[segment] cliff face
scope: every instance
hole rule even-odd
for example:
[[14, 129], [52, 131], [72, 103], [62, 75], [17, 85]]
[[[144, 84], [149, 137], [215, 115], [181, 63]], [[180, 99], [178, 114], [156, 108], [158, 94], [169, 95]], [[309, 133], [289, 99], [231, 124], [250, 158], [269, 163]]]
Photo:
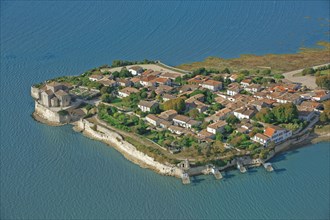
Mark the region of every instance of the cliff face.
[[36, 101], [35, 102], [35, 113], [40, 117], [52, 123], [59, 123], [57, 124], [69, 123], [71, 118], [70, 119], [70, 115], [61, 115], [56, 112], [51, 110], [48, 108], [43, 106]]
[[162, 164], [156, 161], [151, 157], [139, 151], [131, 144], [126, 141], [118, 134], [100, 125], [95, 125], [85, 119], [81, 119], [77, 124], [78, 130], [82, 130], [85, 135], [90, 137], [94, 139], [100, 140], [116, 148], [120, 152], [129, 160], [143, 167], [151, 169], [163, 175], [173, 176], [181, 178], [182, 173], [181, 169], [175, 166], [170, 166]]

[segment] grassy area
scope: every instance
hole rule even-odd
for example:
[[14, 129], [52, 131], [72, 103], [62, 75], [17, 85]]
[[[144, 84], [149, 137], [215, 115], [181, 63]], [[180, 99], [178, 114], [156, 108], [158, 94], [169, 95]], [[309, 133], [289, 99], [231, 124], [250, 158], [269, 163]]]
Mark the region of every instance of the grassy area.
[[312, 66], [317, 65], [328, 63], [330, 59], [330, 55], [329, 51], [330, 47], [330, 42], [320, 42], [316, 45], [323, 47], [321, 48], [302, 48], [295, 54], [267, 54], [262, 56], [252, 55], [242, 55], [238, 58], [229, 59], [225, 59], [218, 57], [207, 57], [204, 61], [185, 64], [183, 64], [176, 67], [178, 68], [190, 71], [203, 67], [207, 69], [223, 70], [224, 68], [228, 68], [234, 71], [239, 71], [244, 69], [251, 70], [270, 68], [272, 69], [272, 72], [279, 72], [290, 71], [305, 68]]
[[[319, 72], [321, 76], [324, 75], [329, 75], [330, 73], [330, 69], [326, 70], [323, 70]], [[301, 72], [299, 73], [297, 73], [292, 76], [297, 77], [303, 76], [303, 73]]]
[[327, 125], [317, 125], [314, 130], [316, 132], [314, 133], [320, 134], [329, 133], [330, 129], [330, 124], [325, 124]]
[[122, 102], [122, 99], [118, 98], [117, 98], [110, 103], [110, 104], [121, 109], [128, 111], [132, 111], [132, 110], [129, 105], [129, 103]]
[[320, 75], [329, 75], [330, 73], [330, 69], [326, 70], [320, 71]]

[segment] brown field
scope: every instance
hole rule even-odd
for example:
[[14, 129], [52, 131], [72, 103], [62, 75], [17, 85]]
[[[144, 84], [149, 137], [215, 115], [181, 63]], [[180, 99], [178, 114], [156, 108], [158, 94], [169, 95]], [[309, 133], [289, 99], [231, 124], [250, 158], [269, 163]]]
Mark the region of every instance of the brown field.
[[252, 55], [242, 55], [238, 58], [229, 59], [225, 59], [217, 57], [207, 57], [204, 61], [185, 64], [182, 64], [176, 67], [178, 68], [191, 71], [199, 68], [204, 67], [207, 69], [223, 70], [225, 68], [229, 68], [230, 70], [237, 71], [245, 69], [252, 70], [270, 68], [275, 72], [282, 72], [289, 71], [306, 68], [312, 66], [328, 63], [330, 62], [330, 42], [320, 42], [316, 44], [324, 48], [302, 48], [295, 54], [267, 54], [262, 56]]

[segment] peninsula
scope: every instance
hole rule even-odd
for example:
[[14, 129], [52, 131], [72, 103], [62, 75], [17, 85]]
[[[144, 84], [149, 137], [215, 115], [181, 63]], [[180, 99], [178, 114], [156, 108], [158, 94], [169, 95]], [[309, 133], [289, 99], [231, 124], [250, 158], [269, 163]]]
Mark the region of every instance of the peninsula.
[[[274, 73], [271, 68], [261, 67], [257, 70], [213, 69], [200, 68], [192, 70], [183, 70], [165, 65], [157, 61], [134, 62], [115, 60], [111, 66], [105, 65], [85, 72], [77, 76], [64, 76], [31, 86], [31, 94], [35, 101], [34, 119], [44, 123], [56, 126], [70, 123], [74, 125], [74, 130], [94, 139], [99, 140], [114, 147], [129, 160], [143, 167], [149, 168], [161, 174], [182, 178], [183, 183], [188, 183], [191, 175], [212, 174], [218, 179], [222, 178], [221, 171], [236, 166], [243, 174], [249, 166], [263, 166], [269, 171], [273, 170], [272, 165], [266, 162], [277, 153], [296, 145], [301, 145], [315, 136], [316, 129], [329, 141], [329, 124], [330, 118], [330, 100], [329, 83], [322, 83], [321, 87], [312, 89], [305, 85], [285, 79], [283, 74], [278, 72]], [[329, 65], [325, 64], [311, 70], [325, 75], [325, 82], [330, 81]]]

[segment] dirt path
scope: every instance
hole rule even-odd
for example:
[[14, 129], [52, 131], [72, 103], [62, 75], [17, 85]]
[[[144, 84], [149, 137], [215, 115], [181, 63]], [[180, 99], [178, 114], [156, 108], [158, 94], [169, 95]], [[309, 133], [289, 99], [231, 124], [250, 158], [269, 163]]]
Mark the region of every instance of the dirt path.
[[[317, 86], [315, 82], [315, 77], [313, 76], [308, 75], [304, 76], [294, 76], [294, 75], [303, 71], [303, 69], [299, 69], [299, 70], [290, 71], [290, 72], [283, 73], [283, 77], [284, 75], [286, 79], [291, 81], [294, 82], [302, 83], [302, 85], [304, 85], [311, 89], [315, 89]], [[324, 66], [329, 65], [330, 63], [326, 63], [328, 64], [324, 64], [311, 67], [313, 68], [316, 68]]]

